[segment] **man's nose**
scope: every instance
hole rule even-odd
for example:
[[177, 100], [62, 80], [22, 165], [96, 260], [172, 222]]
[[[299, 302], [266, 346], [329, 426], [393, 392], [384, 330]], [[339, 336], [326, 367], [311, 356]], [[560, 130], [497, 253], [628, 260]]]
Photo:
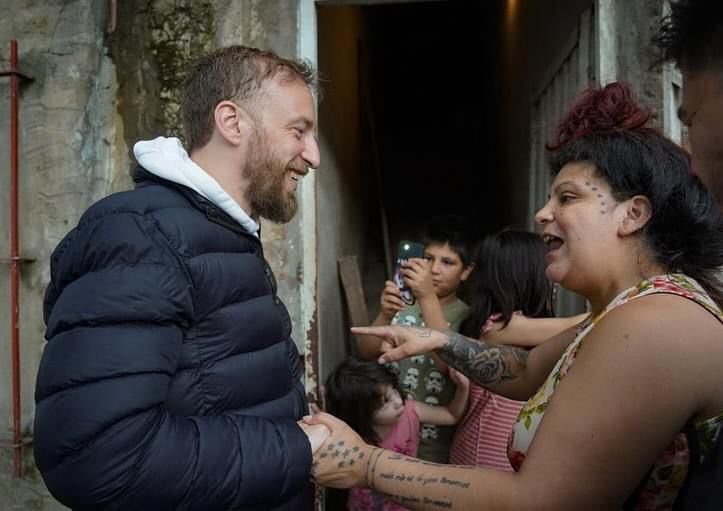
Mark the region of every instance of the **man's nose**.
[[315, 135], [311, 134], [308, 134], [304, 150], [301, 155], [301, 156], [309, 167], [315, 169], [319, 167], [320, 163], [320, 151], [318, 141]]

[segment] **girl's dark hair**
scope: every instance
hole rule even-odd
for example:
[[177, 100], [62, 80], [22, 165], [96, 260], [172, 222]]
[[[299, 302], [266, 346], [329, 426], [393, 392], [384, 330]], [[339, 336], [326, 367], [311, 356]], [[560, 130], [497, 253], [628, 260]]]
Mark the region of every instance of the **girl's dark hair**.
[[551, 171], [554, 176], [568, 163], [585, 161], [594, 164], [597, 173], [607, 181], [616, 200], [623, 201], [637, 195], [646, 196], [652, 207], [652, 214], [643, 231], [648, 246], [655, 260], [669, 271], [685, 273], [698, 281], [717, 304], [723, 304], [723, 292], [717, 269], [723, 265], [723, 219], [715, 199], [691, 171], [689, 154], [664, 136], [657, 130], [647, 126], [650, 115], [646, 109], [636, 103], [628, 86], [620, 83], [612, 83], [602, 88], [593, 88], [585, 92], [560, 123], [553, 141], [548, 146]]
[[506, 328], [514, 311], [521, 311], [525, 315], [531, 317], [549, 317], [553, 315], [552, 304], [552, 284], [545, 276], [545, 261], [546, 247], [539, 235], [530, 232], [513, 230], [504, 230], [495, 234], [485, 237], [481, 243], [477, 252], [474, 271], [469, 280], [469, 301], [471, 308], [469, 315], [460, 328], [461, 334], [475, 338], [479, 338], [482, 325], [491, 314], [500, 312]]
[[378, 445], [380, 440], [373, 428], [373, 415], [383, 404], [384, 396], [382, 392], [382, 387], [388, 385], [396, 389], [404, 400], [404, 395], [401, 390], [398, 378], [391, 370], [375, 361], [366, 361], [351, 357], [345, 360], [328, 376], [325, 386], [325, 399], [327, 411], [343, 420], [366, 441]]

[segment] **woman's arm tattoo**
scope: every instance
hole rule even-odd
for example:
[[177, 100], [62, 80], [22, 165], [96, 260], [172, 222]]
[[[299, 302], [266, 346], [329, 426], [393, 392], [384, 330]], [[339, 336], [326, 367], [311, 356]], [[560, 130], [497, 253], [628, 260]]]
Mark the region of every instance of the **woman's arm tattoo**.
[[527, 365], [528, 350], [512, 346], [491, 344], [483, 341], [470, 339], [455, 332], [445, 332], [449, 340], [438, 352], [440, 358], [466, 375], [476, 383], [482, 386], [492, 385], [516, 378]]

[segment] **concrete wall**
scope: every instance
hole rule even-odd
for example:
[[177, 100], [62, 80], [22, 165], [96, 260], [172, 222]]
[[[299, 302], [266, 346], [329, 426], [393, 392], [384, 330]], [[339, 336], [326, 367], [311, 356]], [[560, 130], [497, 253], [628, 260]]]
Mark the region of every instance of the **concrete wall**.
[[[108, 34], [110, 2], [89, 0], [0, 0], [0, 70], [8, 67], [10, 38], [19, 40], [20, 68], [36, 80], [23, 88], [20, 103], [20, 185], [21, 255], [36, 260], [21, 267], [21, 349], [22, 425], [25, 436], [32, 435], [34, 381], [43, 347], [42, 295], [49, 279], [48, 255], [91, 203], [110, 193], [130, 188], [130, 148], [137, 139], [180, 132], [177, 87], [189, 63], [199, 54], [218, 46], [234, 43], [262, 46], [292, 57], [297, 53], [297, 0], [151, 0], [125, 0], [118, 3], [117, 26]], [[303, 346], [305, 331], [300, 322], [300, 283], [303, 276], [301, 226], [303, 213], [287, 226], [262, 225], [265, 252], [278, 277], [280, 294], [290, 309], [297, 341]], [[33, 466], [31, 449], [25, 449], [25, 478], [12, 479], [12, 450], [0, 447], [0, 509], [37, 510], [62, 509], [48, 495]], [[0, 262], [0, 312], [5, 327], [0, 332], [0, 440], [9, 440], [12, 435], [8, 265]], [[6, 155], [0, 163], [0, 260], [9, 256], [9, 129], [8, 116], [9, 78], [0, 78], [0, 155]]]
[[[0, 0], [0, 52], [2, 69], [8, 67], [9, 39], [18, 39], [20, 68], [36, 80], [24, 87], [20, 101], [20, 234], [21, 256], [36, 259], [33, 263], [23, 265], [21, 273], [20, 335], [21, 349], [22, 427], [26, 435], [31, 433], [35, 375], [43, 344], [42, 296], [48, 277], [48, 260], [50, 251], [73, 225], [89, 203], [111, 192], [128, 186], [126, 151], [123, 140], [123, 125], [114, 104], [117, 85], [114, 65], [103, 48], [105, 17], [102, 2], [76, 1], [50, 1], [40, 2]], [[35, 472], [30, 467], [30, 451], [26, 450], [27, 477], [21, 481], [11, 480], [11, 450], [3, 448], [0, 452], [0, 499], [3, 509], [54, 509], [60, 507], [49, 499]], [[8, 265], [1, 264], [0, 272], [0, 313], [6, 320], [0, 335], [0, 437], [4, 440], [11, 438], [11, 413], [9, 301]], [[0, 190], [0, 223], [3, 227], [0, 239], [0, 257], [7, 258], [9, 253], [8, 229], [9, 223], [8, 180], [10, 163], [3, 157]], [[9, 80], [4, 77], [0, 82], [0, 153], [8, 156], [9, 130], [7, 123]]]
[[615, 0], [613, 14], [615, 22], [614, 33], [616, 34], [617, 78], [631, 84], [641, 101], [654, 111], [655, 117], [653, 121], [658, 128], [663, 128], [663, 113], [664, 99], [663, 75], [660, 69], [654, 66], [658, 57], [655, 47], [651, 44], [651, 40], [658, 31], [659, 23], [663, 16], [663, 0], [638, 0], [631, 2]]

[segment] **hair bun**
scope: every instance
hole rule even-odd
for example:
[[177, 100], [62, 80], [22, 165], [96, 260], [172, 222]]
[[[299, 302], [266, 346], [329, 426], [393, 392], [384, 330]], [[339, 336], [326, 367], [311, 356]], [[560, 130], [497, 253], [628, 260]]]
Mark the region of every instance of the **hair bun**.
[[613, 82], [602, 88], [595, 87], [585, 90], [557, 127], [553, 141], [547, 145], [548, 149], [553, 151], [568, 143], [592, 134], [602, 134], [620, 131], [633, 131], [644, 127], [651, 116], [650, 111], [646, 109], [637, 103], [629, 86], [619, 82]]

